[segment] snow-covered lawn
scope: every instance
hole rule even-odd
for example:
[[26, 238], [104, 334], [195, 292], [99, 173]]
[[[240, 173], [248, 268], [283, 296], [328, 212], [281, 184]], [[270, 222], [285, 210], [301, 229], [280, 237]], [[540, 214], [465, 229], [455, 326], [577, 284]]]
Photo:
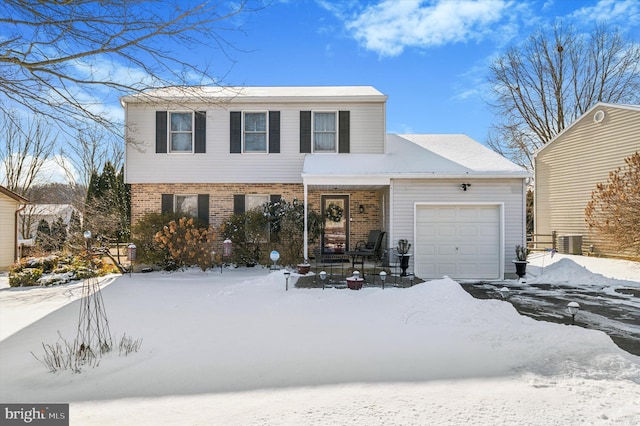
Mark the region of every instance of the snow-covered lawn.
[[[69, 372], [49, 373], [31, 354], [41, 355], [43, 343], [55, 343], [59, 332], [70, 341], [76, 336], [81, 284], [69, 284], [51, 288], [8, 289], [5, 278], [0, 278], [0, 402], [70, 402], [71, 425], [409, 425], [442, 424], [505, 425], [640, 424], [640, 358], [620, 350], [605, 333], [578, 327], [540, 322], [519, 315], [508, 302], [472, 299], [456, 282], [446, 278], [403, 289], [366, 288], [360, 291], [329, 289], [286, 289], [282, 273], [251, 268], [225, 271], [138, 274], [106, 279], [102, 292], [112, 334], [143, 339], [141, 350], [126, 357], [108, 353], [97, 368], [86, 368], [80, 375]], [[638, 263], [609, 261], [610, 267], [594, 271], [609, 277], [640, 282]], [[547, 281], [561, 276], [563, 267], [545, 271]]]

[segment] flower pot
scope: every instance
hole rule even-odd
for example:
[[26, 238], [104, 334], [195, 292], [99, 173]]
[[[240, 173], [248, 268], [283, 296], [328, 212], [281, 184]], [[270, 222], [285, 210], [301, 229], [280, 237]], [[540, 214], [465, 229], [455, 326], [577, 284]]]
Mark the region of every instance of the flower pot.
[[302, 275], [307, 275], [305, 274], [309, 273], [311, 265], [309, 264], [299, 264], [297, 265], [298, 269], [298, 273]]
[[351, 277], [346, 279], [348, 288], [354, 290], [359, 290], [363, 287], [364, 279], [362, 278], [357, 278]]
[[519, 278], [523, 278], [526, 274], [526, 266], [528, 262], [526, 261], [516, 260], [511, 261], [515, 264], [516, 268], [516, 274], [517, 274]]

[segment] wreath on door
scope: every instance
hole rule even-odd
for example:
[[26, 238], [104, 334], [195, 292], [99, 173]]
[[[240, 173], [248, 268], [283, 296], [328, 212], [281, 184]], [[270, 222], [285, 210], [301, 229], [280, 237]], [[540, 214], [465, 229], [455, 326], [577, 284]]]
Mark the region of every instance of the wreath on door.
[[340, 206], [334, 203], [330, 203], [326, 210], [326, 218], [334, 222], [340, 222], [343, 216], [344, 211], [343, 210]]

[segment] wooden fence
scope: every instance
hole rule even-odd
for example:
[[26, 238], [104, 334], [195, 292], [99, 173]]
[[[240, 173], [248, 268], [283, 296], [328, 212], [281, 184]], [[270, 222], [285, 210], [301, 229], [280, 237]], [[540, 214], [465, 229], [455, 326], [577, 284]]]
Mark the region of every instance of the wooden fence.
[[530, 251], [543, 251], [551, 249], [556, 250], [557, 248], [557, 232], [553, 230], [551, 234], [527, 234], [527, 246]]

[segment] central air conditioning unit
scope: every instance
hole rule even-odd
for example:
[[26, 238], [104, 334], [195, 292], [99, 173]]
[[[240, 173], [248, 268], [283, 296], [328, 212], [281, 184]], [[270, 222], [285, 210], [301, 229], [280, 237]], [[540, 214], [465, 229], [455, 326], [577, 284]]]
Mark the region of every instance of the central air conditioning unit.
[[575, 254], [579, 255], [582, 254], [582, 235], [562, 235], [558, 237], [558, 252], [565, 254]]

